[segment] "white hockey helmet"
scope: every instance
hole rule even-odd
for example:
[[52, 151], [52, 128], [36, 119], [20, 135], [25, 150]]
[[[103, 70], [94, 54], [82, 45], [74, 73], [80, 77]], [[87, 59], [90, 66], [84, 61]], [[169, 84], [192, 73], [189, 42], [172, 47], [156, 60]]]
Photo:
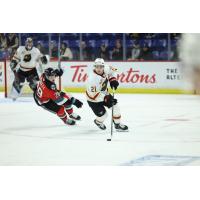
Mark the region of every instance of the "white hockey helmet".
[[103, 66], [104, 68], [105, 64], [104, 59], [100, 58], [97, 58], [94, 63], [94, 67], [99, 66]]
[[25, 46], [27, 50], [31, 50], [33, 47], [33, 42], [32, 38], [28, 37], [25, 42]]

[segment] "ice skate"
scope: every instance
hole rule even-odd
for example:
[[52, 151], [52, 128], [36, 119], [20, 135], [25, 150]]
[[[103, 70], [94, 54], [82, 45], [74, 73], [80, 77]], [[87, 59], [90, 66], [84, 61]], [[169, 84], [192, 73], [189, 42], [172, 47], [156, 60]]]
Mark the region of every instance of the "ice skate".
[[102, 123], [98, 122], [95, 118], [94, 122], [101, 130], [105, 130], [106, 128], [106, 126]]
[[125, 125], [121, 123], [115, 124], [117, 123], [114, 123], [116, 131], [128, 131], [128, 126]]
[[81, 118], [78, 114], [74, 113], [73, 113], [69, 115], [70, 118], [76, 120], [81, 120]]
[[77, 123], [72, 119], [67, 119], [65, 123], [68, 125], [75, 125]]

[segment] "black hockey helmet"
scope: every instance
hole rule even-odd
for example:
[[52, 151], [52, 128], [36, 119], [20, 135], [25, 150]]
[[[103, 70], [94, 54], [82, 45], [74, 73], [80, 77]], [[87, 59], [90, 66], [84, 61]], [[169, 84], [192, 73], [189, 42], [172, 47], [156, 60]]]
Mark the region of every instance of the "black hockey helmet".
[[25, 46], [27, 50], [31, 50], [33, 47], [33, 42], [32, 38], [28, 37], [25, 42]]
[[49, 67], [50, 68], [45, 69], [44, 73], [46, 77], [52, 76], [56, 76], [57, 75], [55, 70], [53, 68]]

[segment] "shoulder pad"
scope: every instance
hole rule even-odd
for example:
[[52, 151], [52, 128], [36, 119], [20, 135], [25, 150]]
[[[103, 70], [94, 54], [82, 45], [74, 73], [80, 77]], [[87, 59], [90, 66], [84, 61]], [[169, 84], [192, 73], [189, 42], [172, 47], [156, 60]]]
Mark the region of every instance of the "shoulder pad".
[[23, 51], [24, 49], [25, 51], [25, 46], [19, 46], [17, 50], [19, 52]]
[[40, 54], [40, 50], [38, 48], [34, 47], [33, 46], [33, 50], [39, 54]]

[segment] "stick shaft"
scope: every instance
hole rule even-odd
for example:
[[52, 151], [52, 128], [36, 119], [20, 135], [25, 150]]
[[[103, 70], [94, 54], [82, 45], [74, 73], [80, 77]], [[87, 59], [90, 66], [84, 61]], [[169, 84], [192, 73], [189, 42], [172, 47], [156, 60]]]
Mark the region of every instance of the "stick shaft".
[[[58, 68], [61, 69], [61, 57], [60, 53], [61, 49], [61, 37], [59, 32], [58, 37]], [[59, 90], [61, 90], [61, 77], [59, 77]]]
[[58, 67], [60, 70], [61, 66], [61, 57], [60, 53], [61, 47], [61, 41], [60, 32], [58, 35]]
[[[113, 117], [114, 105], [112, 107], [111, 122], [111, 138], [112, 140], [113, 132]], [[112, 93], [113, 99], [114, 97], [114, 91], [113, 89]]]

